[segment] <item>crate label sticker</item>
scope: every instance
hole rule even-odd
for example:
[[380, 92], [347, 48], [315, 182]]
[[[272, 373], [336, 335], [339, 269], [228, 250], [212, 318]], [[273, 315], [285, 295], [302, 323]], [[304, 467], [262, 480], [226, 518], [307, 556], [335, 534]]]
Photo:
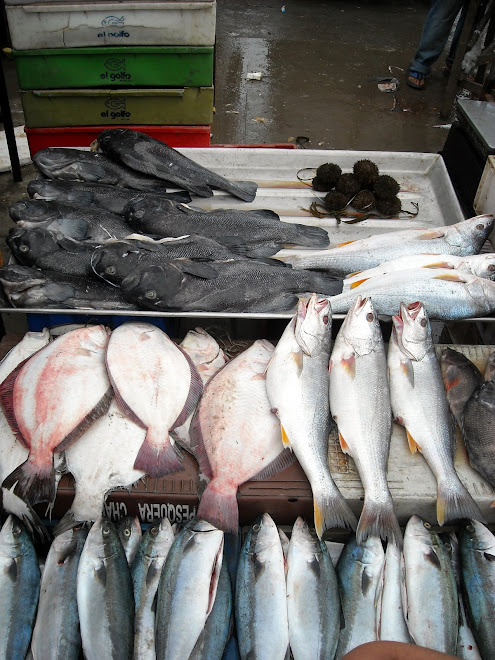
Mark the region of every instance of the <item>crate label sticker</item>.
[[119, 17], [117, 16], [108, 16], [101, 21], [101, 26], [108, 29], [98, 32], [98, 38], [104, 39], [109, 38], [129, 38], [131, 34], [127, 31], [119, 28], [124, 28], [125, 24], [125, 15]]
[[102, 27], [114, 26], [117, 27], [124, 27], [125, 23], [125, 17], [123, 16], [119, 17], [110, 15], [110, 16], [105, 17], [101, 22]]
[[[168, 518], [171, 523], [184, 523], [195, 518], [197, 509], [187, 504], [177, 504], [177, 505], [161, 503], [138, 503], [137, 504], [139, 520], [143, 523], [150, 523], [157, 519]], [[128, 514], [128, 509], [124, 501], [113, 501], [105, 503], [103, 511], [104, 515], [115, 523]]]
[[101, 112], [101, 118], [122, 119], [128, 119], [131, 117], [131, 113], [126, 110], [126, 99], [123, 97], [110, 97], [104, 103], [107, 109]]
[[131, 75], [126, 72], [126, 62], [125, 58], [120, 59], [118, 58], [108, 58], [103, 64], [106, 70], [100, 74], [100, 80], [107, 80], [111, 82], [118, 81], [130, 81]]

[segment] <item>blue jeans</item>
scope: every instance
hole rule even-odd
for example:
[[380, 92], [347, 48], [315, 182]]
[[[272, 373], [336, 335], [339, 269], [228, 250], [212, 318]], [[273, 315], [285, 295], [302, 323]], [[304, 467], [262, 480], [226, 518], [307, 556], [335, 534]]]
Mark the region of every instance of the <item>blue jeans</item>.
[[419, 72], [428, 75], [431, 67], [441, 55], [445, 47], [454, 22], [461, 8], [462, 13], [459, 19], [448, 56], [446, 60], [448, 64], [452, 65], [453, 60], [464, 22], [468, 4], [465, 0], [434, 0], [425, 22], [418, 49], [410, 66], [410, 70]]

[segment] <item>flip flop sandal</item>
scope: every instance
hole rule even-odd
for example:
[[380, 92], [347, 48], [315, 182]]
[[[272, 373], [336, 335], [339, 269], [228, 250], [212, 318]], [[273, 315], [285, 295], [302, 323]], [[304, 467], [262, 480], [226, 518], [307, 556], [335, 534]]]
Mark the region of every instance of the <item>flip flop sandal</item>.
[[408, 73], [406, 82], [409, 87], [419, 90], [423, 90], [425, 86], [425, 78], [426, 78], [425, 74], [415, 71], [410, 70]]

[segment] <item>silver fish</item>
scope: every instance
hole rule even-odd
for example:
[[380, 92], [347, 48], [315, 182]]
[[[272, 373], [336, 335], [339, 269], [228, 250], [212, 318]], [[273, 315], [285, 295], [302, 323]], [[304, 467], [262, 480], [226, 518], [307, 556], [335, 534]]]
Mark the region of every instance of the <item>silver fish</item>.
[[392, 318], [394, 326], [389, 344], [388, 365], [392, 410], [396, 421], [405, 427], [410, 450], [414, 453], [420, 450], [437, 481], [437, 521], [441, 525], [448, 521], [465, 518], [483, 519], [478, 507], [458, 477], [454, 465], [454, 442], [453, 427], [440, 369], [433, 344], [428, 316], [422, 303], [418, 302], [410, 305], [401, 304], [399, 315]]
[[0, 657], [12, 660], [25, 657], [28, 650], [34, 624], [40, 589], [40, 570], [35, 550], [29, 535], [22, 522], [15, 516], [9, 515], [0, 532], [0, 591], [2, 595], [0, 602], [0, 619], [3, 633], [0, 637]]
[[390, 395], [387, 383], [387, 366], [385, 349], [379, 322], [370, 299], [358, 297], [348, 313], [338, 333], [329, 364], [330, 378], [329, 389], [331, 414], [338, 427], [340, 442], [343, 452], [353, 456], [364, 488], [364, 503], [357, 530], [357, 542], [360, 543], [369, 536], [378, 536], [401, 545], [401, 535], [386, 477], [392, 426]]
[[287, 594], [288, 616], [290, 647], [294, 660], [327, 660], [334, 657], [339, 639], [341, 615], [339, 590], [336, 573], [325, 543], [311, 534], [307, 524], [299, 517], [293, 527], [288, 551]]
[[137, 552], [132, 563], [131, 570], [136, 608], [135, 619], [134, 660], [155, 660], [155, 598], [161, 573], [174, 538], [174, 534], [169, 520], [165, 518], [158, 522], [152, 523], [143, 536]]
[[477, 254], [487, 239], [493, 227], [495, 220], [491, 214], [483, 214], [455, 224], [429, 229], [413, 229], [376, 234], [332, 248], [324, 250], [300, 251], [289, 251], [277, 256], [278, 259], [291, 264], [296, 268], [325, 269], [337, 275], [343, 276], [365, 269], [377, 267], [381, 263], [402, 256], [422, 253], [439, 254], [451, 254], [461, 256]]
[[86, 540], [80, 559], [77, 577], [77, 602], [80, 620], [81, 635], [84, 655], [87, 660], [131, 660], [133, 655], [134, 619], [134, 598], [131, 574], [122, 544], [112, 523], [104, 518], [99, 518], [93, 525]]
[[157, 660], [182, 660], [190, 656], [214, 604], [222, 562], [223, 544], [223, 533], [208, 522], [200, 520], [185, 527], [174, 540], [161, 573], [157, 594], [155, 638]]
[[378, 585], [377, 596], [377, 639], [410, 643], [410, 637], [404, 616], [401, 592], [401, 576], [402, 554], [401, 549], [393, 543], [388, 543], [387, 546], [381, 579]]
[[448, 553], [438, 535], [431, 531], [429, 524], [414, 514], [408, 521], [404, 536], [403, 599], [405, 616], [409, 632], [415, 644], [452, 655], [456, 654], [458, 630], [458, 602], [456, 580]]
[[42, 577], [38, 610], [31, 645], [31, 649], [34, 660], [79, 660], [82, 648], [76, 597], [77, 575], [80, 558], [88, 532], [85, 528], [70, 530], [54, 539], [47, 556]]
[[336, 568], [345, 625], [341, 631], [335, 659], [339, 660], [348, 652], [360, 645], [377, 639], [375, 600], [377, 588], [381, 577], [385, 555], [381, 540], [377, 537], [371, 536], [358, 545], [354, 536], [347, 542], [338, 561]]
[[241, 660], [255, 658], [277, 660], [285, 660], [288, 649], [289, 638], [284, 557], [277, 528], [271, 517], [266, 513], [252, 525], [247, 534], [240, 555], [237, 574], [235, 602], [235, 612], [239, 649]]
[[330, 527], [346, 527], [355, 528], [355, 517], [334, 482], [329, 469], [327, 460], [330, 417], [328, 398], [328, 367], [331, 339], [331, 310], [328, 301], [313, 294], [307, 303], [300, 301], [297, 315], [290, 321], [276, 347], [266, 373], [266, 388], [272, 410], [280, 420], [284, 445], [292, 450], [297, 457], [310, 483], [313, 492], [315, 528], [319, 538]]

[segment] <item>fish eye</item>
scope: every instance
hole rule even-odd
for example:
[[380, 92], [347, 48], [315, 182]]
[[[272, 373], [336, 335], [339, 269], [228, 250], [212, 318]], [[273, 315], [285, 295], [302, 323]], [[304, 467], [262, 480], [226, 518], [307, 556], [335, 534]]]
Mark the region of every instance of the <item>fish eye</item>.
[[423, 522], [425, 528], [429, 530], [430, 528], [431, 530], [431, 524], [425, 521], [424, 524]]
[[369, 312], [366, 316], [366, 320], [369, 322], [372, 322], [374, 320], [374, 316], [373, 313]]
[[134, 217], [138, 218], [138, 219], [142, 218], [144, 214], [144, 210], [138, 210], [134, 212]]
[[492, 272], [495, 271], [495, 265], [492, 264], [488, 266], [488, 271]]
[[476, 229], [481, 231], [482, 230], [484, 229], [484, 225], [482, 224], [478, 224], [476, 227]]
[[323, 322], [326, 326], [327, 325], [329, 320], [328, 315], [325, 315], [323, 318]]
[[150, 289], [152, 290], [148, 290], [145, 295], [146, 298], [152, 300], [157, 298], [157, 294], [156, 290]]
[[21, 245], [19, 248], [20, 252], [21, 252], [25, 253], [29, 251], [29, 247], [26, 245]]
[[261, 525], [257, 524], [253, 526], [253, 531], [256, 532], [260, 531], [261, 527]]
[[158, 527], [155, 526], [150, 529], [150, 533], [153, 535], [157, 535], [159, 530]]
[[444, 545], [447, 550], [447, 551], [451, 552], [452, 550], [452, 545], [448, 542], [447, 541]]
[[466, 530], [471, 533], [474, 532], [474, 526], [470, 524], [466, 526]]
[[105, 270], [106, 273], [110, 275], [114, 275], [116, 273], [116, 269], [115, 266], [108, 266]]
[[427, 323], [426, 319], [424, 318], [423, 317], [420, 321], [421, 328], [422, 327], [426, 327]]
[[131, 533], [129, 529], [125, 529], [124, 532], [124, 536], [129, 537], [130, 537]]
[[18, 536], [20, 535], [22, 530], [21, 529], [19, 525], [14, 525], [12, 528], [12, 532], [14, 536]]
[[102, 530], [102, 534], [106, 536], [107, 535], [109, 535], [110, 531], [109, 527], [104, 527]]

